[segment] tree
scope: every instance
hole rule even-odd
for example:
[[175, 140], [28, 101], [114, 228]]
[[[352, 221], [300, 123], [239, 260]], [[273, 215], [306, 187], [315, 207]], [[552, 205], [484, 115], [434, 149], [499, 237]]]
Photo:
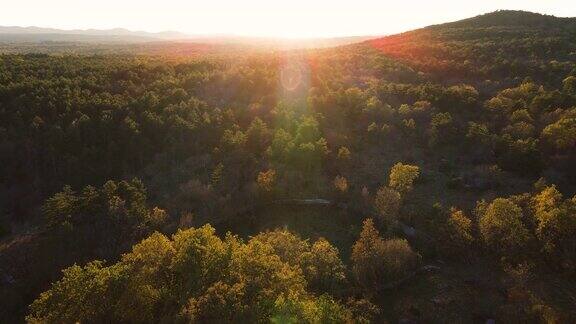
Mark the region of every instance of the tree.
[[352, 313], [328, 294], [317, 298], [305, 289], [309, 285], [321, 294], [325, 289], [336, 289], [344, 279], [344, 267], [338, 256], [338, 251], [322, 238], [312, 245], [287, 231], [276, 231], [261, 234], [245, 243], [237, 237], [229, 235], [223, 240], [216, 236], [214, 228], [207, 226], [178, 231], [171, 239], [157, 232], [137, 244], [116, 263], [106, 267], [102, 262], [93, 262], [83, 267], [73, 266], [63, 271], [64, 277], [55, 283], [32, 304], [27, 320], [32, 323], [57, 322], [111, 322], [146, 323], [187, 321], [192, 322], [227, 323], [266, 322], [281, 318], [307, 323], [317, 323], [327, 321], [350, 322]]
[[524, 109], [520, 109], [513, 112], [510, 117], [510, 122], [514, 123], [523, 122], [531, 124], [535, 121], [534, 120], [528, 111], [529, 110]]
[[346, 269], [340, 258], [338, 249], [330, 244], [326, 239], [320, 237], [312, 246], [309, 253], [304, 256], [304, 260], [303, 270], [309, 286], [312, 291], [336, 294], [342, 289], [346, 279]]
[[562, 118], [555, 123], [546, 126], [542, 132], [542, 136], [544, 140], [551, 144], [553, 147], [559, 151], [570, 149], [574, 149], [576, 146], [576, 118]]
[[75, 265], [63, 270], [63, 278], [53, 284], [49, 290], [41, 294], [30, 306], [30, 314], [26, 318], [26, 322], [37, 323], [55, 323], [59, 322], [74, 323], [78, 321], [95, 322], [106, 322], [110, 317], [106, 313], [112, 309], [111, 305], [112, 301], [107, 298], [111, 287], [111, 282], [115, 269], [104, 270], [102, 262], [97, 261], [89, 263], [83, 267]]
[[392, 239], [385, 240], [383, 245], [382, 250], [379, 254], [381, 255], [383, 264], [383, 277], [386, 282], [393, 281], [405, 278], [410, 272], [415, 270], [420, 258], [420, 256], [412, 250], [407, 240], [394, 238]]
[[527, 139], [532, 137], [536, 130], [532, 124], [526, 122], [520, 121], [522, 122], [517, 122], [507, 126], [503, 129], [503, 133], [507, 134], [511, 137], [515, 139]]
[[518, 253], [525, 247], [530, 238], [528, 230], [522, 222], [522, 209], [510, 199], [498, 198], [489, 204], [480, 219], [479, 223], [480, 233], [485, 243], [496, 253], [505, 256], [513, 258], [518, 257]]
[[280, 296], [275, 302], [275, 308], [273, 316], [269, 319], [272, 324], [290, 323], [348, 323], [357, 322], [358, 318], [355, 318], [353, 313], [347, 308], [329, 295], [321, 295], [320, 297], [304, 301], [298, 299], [293, 296]]
[[346, 193], [348, 190], [348, 183], [346, 178], [338, 175], [338, 176], [335, 177], [333, 183], [336, 190], [340, 193]]
[[450, 215], [448, 223], [453, 232], [451, 238], [461, 246], [466, 247], [471, 243], [473, 239], [472, 232], [472, 222], [462, 211], [455, 208], [450, 209]]
[[75, 193], [70, 186], [65, 186], [61, 192], [57, 193], [51, 198], [47, 199], [43, 207], [43, 211], [47, 222], [50, 227], [60, 226], [65, 224], [69, 224], [76, 210], [76, 206], [77, 198]]
[[254, 237], [254, 240], [269, 245], [280, 258], [282, 261], [294, 266], [302, 265], [301, 264], [303, 260], [302, 256], [310, 251], [310, 245], [307, 240], [303, 240], [298, 236], [286, 230], [280, 230], [278, 229], [273, 231], [268, 231], [261, 233]]
[[182, 316], [191, 323], [221, 323], [232, 322], [242, 317], [245, 313], [247, 306], [243, 298], [246, 287], [241, 283], [230, 285], [224, 282], [218, 281], [208, 288], [204, 294], [200, 296], [190, 298], [182, 311]]
[[[73, 191], [70, 186], [65, 186], [63, 190], [47, 199], [42, 209], [46, 221], [53, 234], [57, 234], [59, 230], [65, 230], [74, 235], [68, 236], [79, 248], [83, 248], [82, 240], [86, 237], [86, 233], [101, 235], [105, 234], [110, 240], [101, 241], [101, 246], [113, 241], [114, 237], [136, 238], [151, 229], [160, 227], [167, 218], [167, 213], [159, 208], [149, 209], [147, 205], [147, 198], [146, 189], [141, 181], [136, 178], [130, 181], [122, 181], [118, 182], [108, 181], [100, 188], [89, 186], [84, 187], [80, 192]], [[91, 246], [94, 242], [85, 242], [87, 246]]]
[[247, 140], [246, 144], [249, 150], [254, 153], [258, 154], [266, 149], [270, 141], [270, 132], [267, 125], [260, 118], [256, 117], [252, 121], [246, 133]]
[[257, 182], [258, 186], [261, 190], [265, 192], [269, 192], [273, 190], [273, 188], [276, 178], [276, 172], [273, 168], [268, 170], [259, 172], [258, 176], [257, 177]]
[[241, 131], [237, 125], [234, 125], [233, 129], [229, 129], [224, 131], [222, 138], [222, 142], [223, 146], [230, 149], [230, 150], [243, 148], [247, 141], [247, 137], [245, 133]]
[[487, 125], [474, 122], [469, 122], [466, 137], [468, 139], [473, 143], [477, 145], [481, 145], [489, 148], [493, 141], [493, 136], [491, 135]]
[[413, 184], [420, 174], [420, 170], [418, 166], [404, 164], [400, 163], [395, 164], [390, 171], [390, 180], [389, 184], [391, 188], [395, 189], [403, 195], [409, 192], [413, 189]]
[[382, 270], [382, 260], [381, 256], [383, 248], [383, 241], [379, 235], [378, 231], [374, 226], [372, 219], [364, 219], [362, 230], [358, 239], [353, 245], [351, 258], [353, 265], [353, 272], [357, 281], [363, 286], [367, 288], [379, 284], [381, 280], [380, 274]]
[[470, 253], [470, 249], [474, 239], [471, 219], [466, 216], [463, 211], [452, 207], [449, 212], [447, 219], [442, 225], [439, 239], [441, 242], [441, 249], [445, 251], [447, 256], [451, 256], [457, 258], [461, 258], [466, 256]]
[[280, 128], [274, 134], [273, 139], [271, 144], [267, 150], [267, 153], [273, 161], [283, 163], [288, 163], [294, 149], [295, 145], [292, 135], [284, 129]]
[[347, 301], [346, 305], [352, 313], [357, 323], [361, 324], [365, 324], [374, 323], [378, 321], [378, 316], [381, 312], [380, 308], [372, 303], [366, 299], [357, 299], [351, 298]]
[[396, 222], [401, 202], [401, 198], [400, 194], [395, 190], [388, 187], [383, 186], [377, 191], [374, 203], [380, 221], [386, 225], [390, 225]]
[[119, 274], [110, 285], [115, 288], [121, 285], [121, 289], [114, 289], [107, 299], [114, 305], [103, 311], [115, 310], [114, 316], [123, 322], [152, 322], [161, 315], [157, 306], [166, 300], [172, 300], [166, 290], [174, 276], [167, 271], [177, 253], [171, 241], [164, 235], [156, 232], [132, 247], [131, 253], [124, 254], [120, 263], [107, 268], [103, 268], [102, 271], [116, 268], [121, 269]]
[[293, 160], [295, 163], [295, 165], [305, 172], [309, 172], [316, 171], [320, 168], [322, 160], [329, 152], [325, 138], [321, 138], [315, 142], [303, 143], [296, 147], [293, 153]]
[[165, 223], [168, 217], [167, 212], [164, 210], [157, 207], [152, 208], [152, 209], [148, 215], [147, 220], [147, 225], [151, 227], [152, 228], [158, 228]]
[[413, 252], [406, 240], [398, 239], [383, 240], [374, 226], [372, 219], [365, 219], [359, 239], [353, 245], [351, 258], [353, 265], [353, 272], [359, 284], [369, 291], [373, 292], [377, 291], [377, 287], [385, 283], [400, 279], [406, 276], [410, 271], [414, 270], [419, 260], [419, 256]]
[[563, 89], [567, 94], [576, 95], [576, 76], [570, 76], [563, 80]]
[[532, 207], [536, 224], [536, 236], [543, 243], [544, 252], [550, 256], [560, 265], [565, 269], [572, 271], [576, 270], [576, 264], [574, 261], [576, 257], [576, 243], [573, 236], [576, 235], [576, 199], [568, 200], [564, 201], [561, 193], [557, 189], [555, 185], [544, 187], [541, 191], [532, 198]]
[[213, 185], [217, 185], [221, 183], [223, 179], [224, 166], [223, 163], [218, 163], [214, 169], [213, 170], [210, 177], [210, 183]]
[[350, 159], [351, 153], [349, 149], [345, 146], [343, 146], [339, 148], [337, 158], [342, 161], [347, 161]]
[[310, 143], [316, 142], [321, 136], [319, 128], [319, 123], [314, 117], [310, 116], [304, 116], [298, 125], [296, 132], [295, 140], [297, 144], [301, 144]]
[[294, 266], [301, 268], [310, 288], [314, 291], [320, 293], [331, 293], [338, 292], [345, 280], [345, 268], [339, 256], [339, 251], [326, 240], [324, 238], [320, 238], [310, 246], [308, 240], [302, 240], [301, 238], [286, 230], [276, 230], [268, 232], [260, 233], [253, 239], [270, 245], [282, 261]]
[[498, 164], [502, 169], [516, 172], [525, 175], [535, 175], [539, 173], [543, 166], [542, 155], [538, 148], [539, 146], [539, 141], [535, 139], [531, 138], [514, 140], [511, 136], [505, 134], [499, 139], [499, 143], [495, 154], [498, 156]]
[[443, 143], [450, 143], [454, 137], [455, 132], [455, 128], [453, 124], [453, 119], [450, 113], [447, 112], [443, 113], [438, 113], [433, 115], [430, 124], [430, 143], [433, 145]]

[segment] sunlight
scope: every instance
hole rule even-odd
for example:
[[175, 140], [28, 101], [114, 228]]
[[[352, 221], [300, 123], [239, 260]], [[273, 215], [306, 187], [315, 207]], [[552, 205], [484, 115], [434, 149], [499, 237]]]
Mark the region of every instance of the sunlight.
[[98, 2], [62, 0], [46, 1], [23, 0], [4, 5], [0, 13], [0, 20], [4, 26], [34, 26], [67, 29], [110, 29], [119, 27], [150, 32], [175, 31], [191, 35], [236, 35], [257, 37], [310, 38], [390, 34], [501, 9], [521, 9], [562, 16], [576, 16], [576, 7], [573, 1], [567, 0], [542, 1], [534, 0], [485, 1], [473, 3], [449, 1], [405, 2], [361, 0], [351, 1], [309, 1], [305, 0], [277, 1], [250, 0], [244, 1], [217, 0], [207, 1], [192, 1], [166, 0], [161, 2], [128, 0], [124, 1], [103, 0]]

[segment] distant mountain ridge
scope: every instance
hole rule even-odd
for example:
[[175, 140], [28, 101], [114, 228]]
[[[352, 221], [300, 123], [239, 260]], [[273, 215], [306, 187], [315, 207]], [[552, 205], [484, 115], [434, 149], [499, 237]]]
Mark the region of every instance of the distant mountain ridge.
[[65, 35], [101, 36], [125, 36], [149, 38], [154, 39], [170, 40], [190, 37], [186, 34], [174, 31], [165, 31], [156, 33], [141, 31], [132, 31], [124, 28], [104, 29], [80, 29], [68, 30], [51, 28], [47, 28], [31, 26], [27, 27], [13, 26], [0, 26], [0, 34], [13, 34], [20, 35], [24, 34]]
[[326, 38], [294, 39], [286, 39], [267, 37], [255, 37], [224, 34], [187, 34], [175, 31], [165, 31], [156, 33], [141, 31], [132, 31], [124, 28], [104, 29], [84, 29], [66, 30], [31, 26], [27, 27], [11, 26], [0, 26], [0, 43], [14, 44], [55, 42], [104, 44], [109, 43], [119, 44], [124, 43], [182, 42], [187, 43], [220, 44], [247, 45], [265, 46], [277, 48], [299, 48], [328, 47], [361, 42], [376, 37], [372, 36], [357, 36]]

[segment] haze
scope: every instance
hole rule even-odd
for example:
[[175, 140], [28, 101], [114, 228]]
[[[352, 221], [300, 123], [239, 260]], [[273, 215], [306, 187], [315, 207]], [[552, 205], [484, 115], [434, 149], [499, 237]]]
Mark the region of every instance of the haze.
[[49, 1], [37, 0], [21, 0], [4, 3], [0, 15], [0, 23], [5, 26], [32, 26], [68, 29], [86, 29], [90, 28], [105, 29], [122, 27], [127, 29], [154, 32], [171, 30], [194, 34], [231, 34], [247, 36], [288, 37], [325, 37], [391, 34], [429, 25], [459, 19], [501, 9], [525, 10], [563, 17], [576, 16], [576, 3], [569, 0], [548, 1], [530, 0], [497, 1], [491, 0], [472, 3], [463, 1], [396, 1], [392, 2], [363, 0], [347, 1], [312, 1], [308, 0], [268, 1], [259, 0], [233, 1], [228, 0], [194, 1], [167, 0], [163, 1], [114, 1], [110, 0], [90, 1], [64, 0]]

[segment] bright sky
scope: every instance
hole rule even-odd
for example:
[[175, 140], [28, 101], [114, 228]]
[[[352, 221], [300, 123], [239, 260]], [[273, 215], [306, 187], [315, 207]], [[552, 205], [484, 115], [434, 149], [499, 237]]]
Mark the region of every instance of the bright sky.
[[213, 34], [217, 33], [253, 36], [300, 37], [324, 37], [362, 35], [380, 35], [400, 32], [432, 24], [457, 20], [500, 9], [517, 9], [568, 17], [576, 17], [576, 0], [496, 0], [466, 1], [396, 0], [392, 1], [378, 0], [207, 0], [44, 0], [0, 0], [0, 25], [49, 27], [67, 29], [85, 29], [89, 28], [106, 29], [119, 27], [153, 32], [171, 30], [194, 34]]

